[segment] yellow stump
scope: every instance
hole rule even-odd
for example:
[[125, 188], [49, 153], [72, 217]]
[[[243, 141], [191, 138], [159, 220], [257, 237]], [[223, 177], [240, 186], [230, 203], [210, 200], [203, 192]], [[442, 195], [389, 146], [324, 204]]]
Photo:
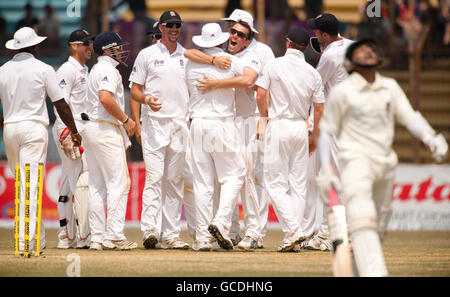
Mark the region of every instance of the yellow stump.
[[14, 245], [14, 253], [16, 257], [20, 256], [19, 246], [20, 226], [20, 164], [16, 162], [15, 173], [15, 216], [14, 220], [15, 224]]
[[26, 162], [25, 167], [25, 222], [24, 249], [24, 257], [28, 257], [30, 256], [29, 251], [30, 253], [30, 236], [29, 232], [30, 226], [30, 164]]
[[43, 163], [39, 163], [38, 170], [38, 184], [37, 182], [38, 188], [37, 204], [36, 215], [36, 219], [35, 248], [35, 256], [39, 256], [40, 254], [40, 238], [41, 230], [42, 208], [42, 203], [43, 181], [43, 171], [44, 167]]

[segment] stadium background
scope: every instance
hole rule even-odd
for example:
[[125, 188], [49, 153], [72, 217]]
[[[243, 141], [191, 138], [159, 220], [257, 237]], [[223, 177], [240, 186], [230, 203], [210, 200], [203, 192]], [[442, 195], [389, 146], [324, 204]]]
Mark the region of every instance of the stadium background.
[[[67, 39], [71, 31], [81, 27], [95, 34], [108, 29], [118, 32], [130, 45], [131, 55], [127, 62], [131, 66], [138, 52], [150, 43], [145, 33], [165, 10], [173, 9], [179, 12], [184, 22], [180, 43], [187, 48], [193, 48], [191, 37], [199, 33], [203, 24], [207, 22], [217, 22], [237, 7], [250, 11], [255, 17], [256, 25], [260, 33], [257, 38], [271, 46], [276, 56], [284, 55], [284, 37], [291, 26], [298, 25], [306, 27], [305, 20], [324, 11], [335, 14], [340, 21], [340, 34], [351, 39], [370, 37], [377, 39], [383, 46], [385, 61], [381, 73], [396, 78], [408, 96], [414, 108], [419, 109], [434, 128], [444, 134], [450, 143], [450, 33], [448, 1], [380, 0], [369, 2], [365, 0], [237, 0], [139, 0], [121, 1], [97, 0], [1, 0], [0, 5], [0, 66], [14, 55], [3, 46], [12, 36], [20, 22], [24, 21], [35, 28], [42, 35], [50, 37], [41, 45], [39, 58], [57, 69], [68, 57]], [[450, 166], [448, 157], [444, 165], [432, 165], [431, 156], [419, 142], [414, 140], [403, 127], [397, 126], [394, 146], [401, 164], [398, 169], [393, 198], [394, 215], [389, 228], [393, 230], [450, 230]], [[141, 197], [144, 179], [144, 168], [141, 149], [132, 136], [132, 146], [127, 155], [132, 183], [127, 211], [128, 226], [137, 226], [140, 217]], [[49, 142], [44, 193], [43, 218], [56, 226], [58, 218], [56, 206], [60, 168], [59, 159], [49, 126]], [[13, 177], [7, 166], [3, 137], [0, 139], [0, 225], [12, 226], [13, 208]], [[381, 16], [372, 18], [367, 17], [367, 5], [379, 5]], [[128, 80], [130, 69], [119, 66], [129, 99]], [[277, 219], [271, 208], [268, 220], [276, 226]], [[53, 110], [48, 102], [51, 125], [55, 120]], [[25, 4], [31, 4], [30, 15], [26, 17]], [[87, 65], [92, 66], [95, 62], [95, 57]]]

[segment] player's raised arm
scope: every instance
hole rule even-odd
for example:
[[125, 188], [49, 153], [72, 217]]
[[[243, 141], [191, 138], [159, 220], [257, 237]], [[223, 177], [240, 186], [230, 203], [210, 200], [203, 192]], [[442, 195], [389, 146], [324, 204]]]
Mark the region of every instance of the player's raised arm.
[[196, 49], [188, 49], [184, 52], [184, 56], [188, 59], [194, 62], [204, 64], [208, 64], [216, 66], [217, 68], [224, 69], [228, 69], [231, 65], [231, 58], [227, 56], [213, 56]]

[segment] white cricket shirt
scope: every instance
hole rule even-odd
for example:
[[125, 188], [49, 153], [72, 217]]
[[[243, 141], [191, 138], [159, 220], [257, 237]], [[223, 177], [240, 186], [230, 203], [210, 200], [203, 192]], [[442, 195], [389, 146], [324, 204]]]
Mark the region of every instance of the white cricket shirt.
[[276, 58], [271, 48], [267, 45], [254, 39], [253, 39], [250, 44], [247, 48], [247, 50], [254, 52], [259, 58], [261, 63], [261, 68], [263, 69], [268, 62]]
[[[70, 107], [75, 121], [78, 126], [84, 122], [81, 118], [81, 113], [88, 113], [87, 97], [88, 87], [88, 67], [85, 65], [81, 65], [76, 59], [71, 56], [56, 72], [58, 84], [64, 94], [64, 98]], [[63, 128], [65, 126], [59, 117], [59, 116], [55, 111], [56, 119], [55, 125], [59, 128]]]
[[187, 114], [189, 96], [186, 83], [185, 71], [185, 67], [187, 60], [184, 56], [185, 49], [179, 44], [174, 52], [171, 55], [165, 45], [159, 42], [140, 51], [135, 61], [129, 80], [131, 82], [143, 85], [143, 94], [158, 97], [158, 102], [162, 103], [162, 108], [156, 112], [152, 110], [149, 105], [142, 104], [142, 116], [146, 115], [159, 118], [170, 118], [185, 119]]
[[257, 85], [270, 91], [270, 100], [268, 116], [272, 118], [307, 119], [309, 110], [312, 103], [325, 103], [323, 91], [322, 81], [319, 73], [309, 64], [305, 60], [304, 55], [301, 51], [288, 48], [284, 56], [274, 59], [267, 64], [260, 76]]
[[344, 64], [345, 58], [345, 54], [348, 47], [354, 41], [344, 38], [340, 39], [331, 43], [324, 49], [316, 68], [322, 77], [322, 81], [324, 85], [324, 90], [325, 98], [328, 98], [328, 95], [331, 88], [338, 83], [342, 82], [344, 80], [348, 77], [348, 73], [345, 69]]
[[52, 67], [36, 59], [32, 54], [23, 52], [17, 54], [0, 68], [0, 97], [3, 109], [4, 124], [18, 122], [26, 120], [33, 120], [41, 122], [48, 127], [49, 121], [46, 103], [47, 94], [53, 103], [63, 98], [63, 94], [58, 86], [55, 71]]
[[99, 90], [105, 90], [111, 92], [115, 100], [123, 112], [124, 110], [124, 91], [121, 74], [115, 67], [120, 63], [108, 56], [100, 56], [97, 63], [93, 67], [89, 75], [88, 82], [88, 106], [89, 110], [88, 113], [89, 117], [95, 120], [100, 120], [109, 122], [116, 125], [122, 123], [109, 113], [105, 109], [99, 99]]
[[220, 69], [212, 65], [196, 63], [189, 60], [186, 65], [186, 75], [190, 98], [189, 99], [189, 112], [191, 118], [216, 118], [233, 117], [235, 114], [234, 110], [235, 94], [234, 89], [230, 88], [217, 89], [213, 91], [204, 94], [195, 87], [198, 83], [197, 79], [203, 79], [204, 75], [217, 80], [225, 79], [244, 74], [243, 73], [243, 65], [239, 59], [226, 53], [221, 48], [213, 48], [209, 49], [204, 49], [204, 52], [210, 55], [228, 55], [232, 60], [231, 67], [227, 70]]
[[405, 126], [415, 119], [415, 113], [403, 91], [395, 80], [376, 74], [376, 79], [371, 85], [358, 73], [354, 71], [346, 80], [332, 88], [321, 120], [319, 125], [320, 129], [336, 136], [339, 149], [339, 155], [349, 153], [359, 152], [364, 154], [388, 156], [392, 153], [392, 144], [394, 136], [394, 122], [395, 118]]
[[[253, 86], [246, 88], [235, 88], [235, 96], [236, 100], [235, 102], [236, 116], [245, 117], [254, 116], [257, 108], [255, 93]], [[248, 67], [255, 71], [259, 77], [262, 70], [262, 65], [260, 60], [258, 56], [253, 52], [247, 49], [246, 49], [239, 53], [234, 56], [239, 58], [244, 67]]]

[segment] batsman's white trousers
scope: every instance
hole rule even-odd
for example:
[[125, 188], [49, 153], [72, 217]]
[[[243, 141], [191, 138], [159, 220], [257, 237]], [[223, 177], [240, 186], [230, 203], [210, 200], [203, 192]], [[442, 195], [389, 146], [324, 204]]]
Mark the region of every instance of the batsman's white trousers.
[[125, 240], [124, 227], [128, 196], [131, 182], [129, 175], [124, 144], [122, 136], [118, 126], [104, 122], [96, 122], [90, 121], [81, 132], [85, 149], [86, 158], [89, 169], [89, 223], [91, 230], [91, 241], [100, 243], [106, 240]]
[[[380, 241], [377, 232], [384, 233], [389, 221], [391, 210], [392, 190], [394, 179], [397, 160], [395, 153], [393, 153], [389, 156], [364, 156], [360, 154], [347, 154], [343, 152], [339, 154], [342, 168], [341, 174], [344, 204], [346, 208], [348, 225], [348, 229], [352, 239], [352, 245], [355, 258], [360, 276], [382, 276], [387, 275], [385, 264]], [[368, 238], [372, 241], [367, 243]], [[372, 235], [367, 235], [369, 231]]]
[[304, 119], [271, 119], [267, 125], [264, 140], [265, 140], [264, 161], [264, 180], [266, 189], [270, 198], [283, 232], [288, 233], [296, 232], [300, 227], [299, 218], [299, 214], [295, 207], [293, 200], [298, 199], [304, 200], [306, 193], [307, 172], [308, 160], [308, 135], [306, 123]]
[[255, 178], [255, 172], [256, 160], [258, 149], [258, 144], [256, 140], [256, 133], [257, 117], [249, 117], [241, 118], [236, 118], [236, 125], [240, 133], [241, 141], [241, 149], [244, 156], [245, 164], [247, 172], [244, 180], [244, 184], [242, 188], [240, 194], [244, 216], [244, 221], [245, 235], [257, 240], [260, 238], [261, 232], [261, 228], [259, 218], [259, 203], [256, 189]]
[[[15, 123], [8, 123], [3, 126], [3, 136], [6, 148], [6, 152], [9, 166], [13, 175], [15, 172], [16, 163], [20, 163], [20, 198], [19, 249], [22, 253], [24, 249], [25, 205], [25, 164], [30, 163], [30, 223], [29, 227], [30, 241], [30, 252], [34, 252], [35, 240], [36, 220], [37, 198], [38, 164], [46, 162], [47, 149], [48, 145], [48, 134], [47, 127], [39, 121], [23, 121]], [[45, 245], [45, 228], [42, 220], [41, 225], [40, 244], [41, 250]]]
[[[193, 118], [190, 130], [191, 154], [195, 202], [197, 223], [196, 230], [196, 241], [208, 241], [211, 237], [208, 231], [208, 225], [213, 222], [222, 226], [225, 230], [229, 232], [231, 225], [232, 215], [238, 200], [238, 196], [242, 187], [246, 173], [245, 162], [242, 154], [240, 150], [240, 142], [238, 132], [234, 120], [230, 118], [224, 119], [211, 119]], [[219, 206], [213, 219], [214, 190], [216, 177], [221, 186], [220, 191]], [[224, 235], [228, 237], [229, 233]]]
[[[146, 230], [153, 230], [159, 234], [162, 239], [170, 240], [179, 236], [181, 231], [181, 212], [183, 203], [184, 181], [185, 152], [187, 145], [187, 138], [188, 134], [187, 125], [184, 120], [162, 119], [144, 116], [142, 122], [142, 141], [143, 157], [146, 169], [145, 183], [142, 200], [141, 226], [141, 230], [144, 235]], [[184, 209], [190, 209], [190, 204]]]

